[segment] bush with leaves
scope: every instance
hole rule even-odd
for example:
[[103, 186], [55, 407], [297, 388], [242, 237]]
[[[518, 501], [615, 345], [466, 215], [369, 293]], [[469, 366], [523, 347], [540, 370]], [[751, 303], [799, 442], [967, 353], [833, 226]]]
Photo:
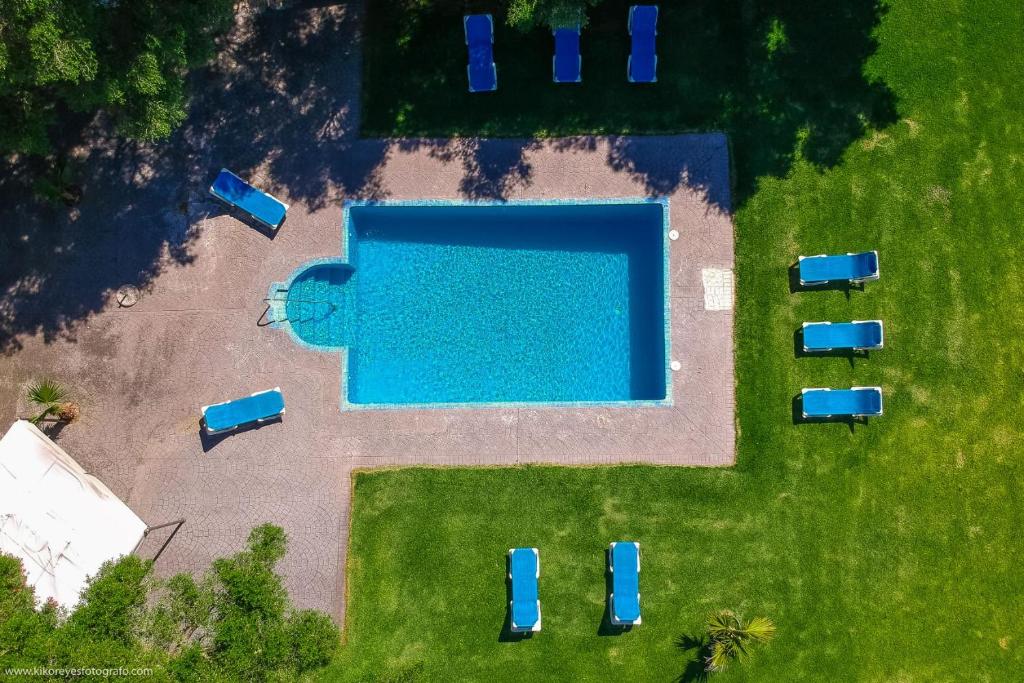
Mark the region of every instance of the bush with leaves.
[[211, 571], [200, 579], [182, 573], [163, 582], [152, 575], [152, 563], [130, 556], [104, 566], [83, 592], [79, 605], [67, 616], [51, 604], [35, 610], [33, 591], [26, 584], [19, 560], [0, 555], [0, 667], [149, 667], [158, 680], [193, 681], [219, 680], [242, 681], [292, 680], [327, 664], [339, 646], [339, 630], [327, 615], [312, 610], [293, 610], [274, 565], [284, 556], [287, 538], [281, 528], [267, 524], [253, 529], [246, 549], [233, 556], [216, 560]]
[[549, 28], [569, 27], [586, 24], [586, 7], [598, 5], [603, 0], [511, 0], [508, 6], [507, 17], [509, 25], [524, 31], [530, 30], [538, 26], [545, 26]]
[[733, 659], [742, 660], [749, 656], [752, 647], [756, 644], [769, 642], [774, 636], [776, 628], [772, 620], [766, 617], [756, 617], [746, 622], [737, 614], [729, 610], [722, 610], [708, 617], [707, 625], [709, 640], [706, 661], [706, 671], [715, 672], [724, 670]]
[[126, 0], [102, 2], [95, 0], [0, 0], [0, 119], [0, 154], [13, 152], [43, 155], [51, 149], [47, 128], [54, 120], [59, 104], [80, 112], [108, 111], [113, 114], [120, 130], [131, 138], [151, 140], [165, 137], [184, 120], [187, 95], [185, 81], [188, 69], [208, 61], [214, 54], [214, 37], [228, 27], [233, 13], [234, 0]]
[[49, 603], [36, 610], [33, 589], [26, 584], [26, 578], [19, 559], [0, 554], [0, 670], [13, 667], [30, 667], [46, 660], [48, 653], [48, 644], [58, 626], [59, 612], [54, 603]]

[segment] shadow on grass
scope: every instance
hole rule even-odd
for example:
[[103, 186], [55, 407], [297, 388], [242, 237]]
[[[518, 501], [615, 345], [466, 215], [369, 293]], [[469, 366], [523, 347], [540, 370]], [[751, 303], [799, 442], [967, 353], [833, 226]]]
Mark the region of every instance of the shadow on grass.
[[675, 640], [675, 645], [687, 658], [685, 668], [677, 680], [678, 683], [702, 683], [709, 680], [709, 673], [706, 669], [706, 658], [708, 654], [709, 642], [705, 636], [693, 636], [685, 634]]
[[[495, 59], [498, 66], [498, 90], [485, 96], [466, 92], [465, 71], [466, 56], [461, 20], [466, 5], [453, 2], [422, 3], [411, 0], [379, 0], [369, 5], [366, 27], [363, 133], [376, 136], [531, 136], [664, 134], [697, 131], [723, 131], [730, 134], [735, 165], [736, 204], [741, 205], [756, 189], [758, 177], [784, 177], [797, 158], [826, 168], [837, 163], [847, 146], [871, 128], [880, 128], [897, 121], [894, 96], [884, 83], [864, 77], [864, 63], [877, 49], [873, 34], [886, 8], [881, 2], [708, 0], [663, 5], [659, 16], [658, 83], [641, 87], [626, 81], [626, 63], [630, 48], [626, 22], [630, 0], [609, 0], [590, 10], [582, 36], [583, 82], [570, 90], [550, 83], [551, 38], [544, 28], [522, 34], [506, 25], [503, 3], [479, 3], [472, 11], [491, 11], [495, 17]], [[687, 179], [679, 166], [663, 165], [640, 172], [652, 194], [672, 191]], [[625, 143], [608, 161], [613, 166], [645, 165]]]
[[530, 639], [534, 633], [529, 631], [523, 632], [513, 631], [511, 627], [511, 608], [507, 605], [505, 621], [498, 635], [498, 641], [508, 643], [521, 642]]
[[802, 327], [795, 329], [793, 336], [794, 352], [794, 357], [798, 359], [803, 358], [826, 358], [830, 357], [847, 359], [851, 368], [855, 366], [856, 359], [867, 360], [871, 357], [869, 350], [844, 349], [833, 349], [825, 351], [807, 351], [804, 346], [804, 332]]
[[792, 423], [795, 425], [806, 425], [836, 423], [845, 424], [849, 427], [850, 432], [854, 434], [856, 425], [868, 426], [869, 422], [869, 417], [844, 416], [840, 415], [828, 417], [811, 417], [803, 415], [803, 403], [801, 394], [798, 394], [792, 398]]
[[511, 559], [510, 554], [506, 554], [505, 589], [506, 594], [505, 599], [506, 610], [504, 622], [498, 636], [498, 642], [521, 642], [532, 637], [533, 633], [532, 631], [521, 632], [512, 630], [512, 613], [511, 609], [512, 599], [512, 586], [510, 574], [511, 569], [510, 564]]
[[796, 262], [790, 266], [788, 273], [789, 283], [789, 290], [791, 294], [807, 292], [832, 291], [836, 291], [843, 292], [849, 301], [852, 291], [864, 292], [866, 286], [866, 282], [835, 281], [813, 284], [805, 284], [801, 283], [799, 273], [799, 262]]
[[601, 622], [596, 635], [603, 636], [620, 636], [632, 630], [632, 625], [617, 625], [612, 622], [611, 617], [611, 608], [609, 596], [611, 596], [613, 591], [613, 573], [609, 570], [610, 565], [608, 553], [610, 551], [606, 548], [603, 553], [603, 557], [605, 565], [605, 594], [604, 609]]

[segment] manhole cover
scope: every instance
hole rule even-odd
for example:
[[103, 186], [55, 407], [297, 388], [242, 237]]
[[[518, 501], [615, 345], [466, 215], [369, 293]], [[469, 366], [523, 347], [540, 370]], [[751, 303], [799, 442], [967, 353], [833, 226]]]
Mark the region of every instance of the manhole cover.
[[138, 303], [141, 294], [136, 286], [127, 285], [118, 289], [117, 294], [117, 301], [120, 307], [130, 307]]

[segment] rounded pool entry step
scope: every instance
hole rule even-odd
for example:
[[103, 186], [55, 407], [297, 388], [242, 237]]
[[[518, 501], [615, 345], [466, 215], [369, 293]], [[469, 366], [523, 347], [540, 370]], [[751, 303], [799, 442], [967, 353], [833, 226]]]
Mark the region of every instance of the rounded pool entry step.
[[293, 278], [284, 294], [285, 300], [285, 317], [293, 333], [304, 342], [310, 345], [323, 348], [339, 348], [351, 345], [355, 317], [354, 290], [350, 283], [354, 275], [354, 268], [349, 264], [333, 262], [320, 262], [309, 266]]

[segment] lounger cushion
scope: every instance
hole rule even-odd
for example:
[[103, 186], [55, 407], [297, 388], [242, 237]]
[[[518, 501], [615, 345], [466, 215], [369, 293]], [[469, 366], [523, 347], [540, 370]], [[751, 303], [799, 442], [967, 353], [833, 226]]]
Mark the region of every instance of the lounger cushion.
[[218, 175], [210, 189], [212, 194], [227, 203], [235, 206], [266, 225], [276, 228], [283, 222], [287, 210], [287, 206], [272, 196], [253, 187], [231, 172], [224, 168]]
[[464, 23], [467, 43], [471, 46], [484, 45], [490, 45], [493, 41], [493, 28], [492, 19], [489, 14], [474, 14], [465, 16]]
[[658, 10], [657, 5], [635, 5], [630, 8], [629, 27], [631, 38], [631, 53], [628, 63], [628, 79], [633, 82], [655, 82], [657, 61], [655, 41]]
[[612, 609], [614, 619], [619, 622], [634, 622], [640, 618], [639, 589], [639, 550], [635, 542], [618, 542], [613, 545], [611, 555], [613, 586], [613, 599]]
[[800, 279], [803, 283], [849, 280], [858, 280], [873, 277], [878, 273], [878, 261], [876, 252], [864, 252], [855, 254], [814, 256], [802, 258], [799, 263]]
[[806, 324], [803, 328], [804, 347], [811, 350], [820, 349], [855, 349], [878, 348], [882, 343], [882, 325], [876, 321], [863, 321], [859, 322], [825, 324], [821, 323]]
[[487, 14], [475, 14], [464, 17], [464, 25], [469, 54], [468, 75], [470, 92], [486, 91], [496, 90], [496, 68], [493, 58], [493, 25], [491, 16]]
[[635, 5], [630, 8], [629, 27], [630, 34], [635, 37], [638, 35], [645, 36], [654, 36], [656, 33], [656, 28], [658, 16], [658, 5]]
[[580, 36], [579, 29], [562, 28], [554, 30], [555, 46], [554, 69], [554, 81], [559, 82], [576, 82], [581, 80], [580, 67]]
[[473, 92], [481, 92], [492, 91], [496, 89], [496, 67], [491, 58], [490, 49], [470, 47], [470, 61], [468, 69], [469, 89]]
[[881, 392], [876, 388], [841, 389], [814, 389], [803, 392], [802, 397], [804, 415], [811, 417], [878, 415], [882, 413], [882, 399]]
[[634, 39], [634, 49], [628, 60], [629, 74], [628, 74], [630, 82], [645, 83], [651, 83], [656, 82], [656, 73], [657, 57], [654, 52], [653, 43], [640, 46], [636, 45], [636, 39]]
[[522, 629], [531, 628], [539, 620], [538, 599], [538, 582], [537, 578], [538, 558], [533, 548], [517, 548], [512, 551], [510, 563], [510, 567], [512, 590], [512, 621], [514, 627]]
[[273, 390], [221, 404], [208, 407], [204, 412], [206, 427], [209, 431], [219, 431], [229, 429], [254, 422], [258, 420], [271, 418], [282, 413], [285, 407], [282, 394], [278, 391]]

